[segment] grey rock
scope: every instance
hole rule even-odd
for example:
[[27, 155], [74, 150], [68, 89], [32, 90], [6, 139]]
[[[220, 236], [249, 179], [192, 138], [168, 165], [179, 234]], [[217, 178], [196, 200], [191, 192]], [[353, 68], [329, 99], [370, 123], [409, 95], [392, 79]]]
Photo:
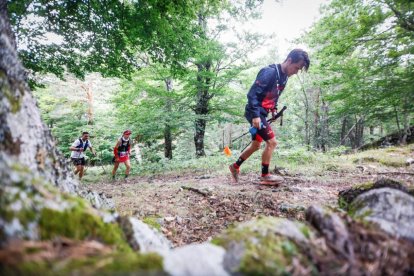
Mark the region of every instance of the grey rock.
[[295, 205], [287, 203], [283, 203], [279, 205], [279, 210], [286, 213], [293, 212], [304, 211], [306, 208], [304, 206], [300, 205]]
[[397, 237], [402, 237], [414, 241], [414, 197], [402, 191], [389, 188], [382, 188], [368, 191], [358, 196], [352, 203], [351, 208], [356, 210], [355, 215], [363, 217], [364, 220], [377, 223], [383, 230]]
[[346, 226], [340, 217], [336, 214], [322, 208], [318, 206], [312, 206], [307, 209], [306, 214], [306, 220], [312, 224], [325, 238], [328, 242], [333, 248], [350, 262], [353, 263], [355, 262], [354, 255], [354, 250], [350, 236], [348, 230]]
[[245, 254], [245, 247], [244, 243], [241, 243], [233, 241], [231, 242], [230, 242], [226, 249], [226, 253], [224, 257], [223, 264], [226, 270], [230, 272], [236, 272], [238, 268], [242, 259]]
[[95, 191], [89, 190], [79, 190], [78, 193], [81, 197], [89, 201], [94, 208], [100, 209], [111, 210], [115, 210], [115, 205], [112, 199], [108, 198], [104, 193], [99, 193]]
[[170, 251], [165, 251], [162, 255], [164, 258], [164, 270], [171, 275], [182, 276], [222, 276], [229, 275], [224, 268], [223, 263], [223, 259], [226, 251], [221, 247], [207, 243], [202, 244], [193, 244], [174, 249]]
[[119, 223], [124, 232], [128, 242], [133, 249], [144, 253], [147, 252], [151, 252], [162, 253], [169, 250], [172, 246], [170, 242], [160, 233], [154, 230], [147, 225], [143, 222], [135, 218], [129, 217], [119, 217]]

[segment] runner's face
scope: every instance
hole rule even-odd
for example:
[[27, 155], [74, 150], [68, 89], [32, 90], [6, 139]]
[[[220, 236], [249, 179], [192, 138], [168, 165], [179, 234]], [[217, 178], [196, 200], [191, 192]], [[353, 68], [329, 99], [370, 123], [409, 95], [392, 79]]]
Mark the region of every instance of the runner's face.
[[298, 73], [299, 70], [303, 70], [302, 69], [304, 66], [304, 61], [302, 60], [296, 63], [291, 63], [290, 59], [289, 62], [286, 68], [286, 72], [288, 76], [289, 77]]
[[124, 138], [127, 139], [130, 137], [130, 134], [124, 134]]
[[89, 138], [89, 134], [83, 134], [82, 139], [83, 140], [87, 140]]

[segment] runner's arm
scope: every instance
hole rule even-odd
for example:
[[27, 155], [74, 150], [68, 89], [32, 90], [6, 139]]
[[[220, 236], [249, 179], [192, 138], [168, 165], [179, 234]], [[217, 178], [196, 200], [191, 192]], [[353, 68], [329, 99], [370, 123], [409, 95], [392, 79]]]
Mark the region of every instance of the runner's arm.
[[80, 144], [75, 142], [74, 142], [70, 148], [68, 148], [72, 151], [76, 151], [79, 152], [83, 151], [83, 148], [78, 148], [76, 147]]
[[89, 145], [89, 148], [93, 154], [95, 156], [96, 156], [96, 152], [91, 145], [90, 147]]
[[117, 140], [117, 142], [114, 148], [114, 153], [116, 160], [118, 157], [118, 149], [120, 142], [120, 140]]

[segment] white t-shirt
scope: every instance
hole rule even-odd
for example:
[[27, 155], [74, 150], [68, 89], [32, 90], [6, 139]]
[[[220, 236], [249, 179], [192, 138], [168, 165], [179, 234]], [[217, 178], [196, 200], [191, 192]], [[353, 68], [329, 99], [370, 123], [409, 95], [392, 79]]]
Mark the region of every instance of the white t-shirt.
[[[85, 157], [84, 152], [72, 151], [71, 154], [71, 158], [81, 158]], [[76, 139], [72, 145], [72, 147], [76, 147], [80, 145], [80, 143], [79, 139]], [[88, 141], [88, 148], [93, 146], [89, 140], [84, 141], [82, 139], [83, 145], [84, 147], [86, 142], [87, 141]]]

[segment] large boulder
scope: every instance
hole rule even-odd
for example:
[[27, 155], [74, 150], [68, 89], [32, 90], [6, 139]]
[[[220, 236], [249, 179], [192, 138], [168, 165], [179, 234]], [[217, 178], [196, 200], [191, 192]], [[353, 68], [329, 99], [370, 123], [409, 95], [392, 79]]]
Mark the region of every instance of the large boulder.
[[316, 271], [316, 267], [307, 251], [310, 247], [311, 241], [314, 236], [313, 232], [305, 224], [282, 219], [266, 217], [238, 225], [234, 228], [226, 231], [214, 240], [215, 244], [222, 246], [226, 249], [226, 253], [224, 257], [224, 266], [227, 271], [232, 274], [263, 275], [302, 274], [308, 274], [312, 271]]
[[339, 192], [338, 200], [338, 204], [341, 209], [347, 210], [350, 204], [355, 198], [364, 193], [374, 189], [377, 189], [386, 187], [398, 190], [410, 194], [411, 190], [406, 187], [405, 185], [400, 182], [391, 179], [383, 178], [374, 182], [370, 182], [361, 184], [354, 185], [353, 187], [343, 190]]
[[224, 267], [228, 273], [235, 275], [307, 275], [312, 274], [333, 275], [408, 275], [414, 272], [414, 244], [396, 238], [376, 228], [367, 228], [365, 224], [354, 220], [345, 213], [338, 213], [319, 207], [310, 207], [306, 212], [307, 223], [294, 222], [286, 219], [267, 217], [240, 224], [218, 236], [213, 242], [225, 248]]
[[207, 243], [195, 244], [188, 245], [168, 251], [163, 252], [163, 263], [164, 271], [171, 275], [178, 276], [192, 276], [190, 275], [199, 276], [224, 276], [229, 275], [224, 268], [223, 262], [225, 253], [225, 250], [221, 247]]
[[388, 188], [380, 188], [371, 190], [360, 195], [354, 200], [352, 202], [349, 209], [355, 217], [361, 218], [365, 221], [373, 222], [383, 230], [398, 238], [400, 237], [408, 239], [414, 242], [414, 197], [406, 193], [399, 190]]
[[134, 250], [146, 253], [147, 252], [155, 252], [161, 254], [169, 251], [172, 247], [171, 242], [167, 239], [160, 233], [149, 226], [143, 222], [135, 218], [131, 217], [120, 217], [118, 221], [125, 234], [127, 240], [130, 245]]

